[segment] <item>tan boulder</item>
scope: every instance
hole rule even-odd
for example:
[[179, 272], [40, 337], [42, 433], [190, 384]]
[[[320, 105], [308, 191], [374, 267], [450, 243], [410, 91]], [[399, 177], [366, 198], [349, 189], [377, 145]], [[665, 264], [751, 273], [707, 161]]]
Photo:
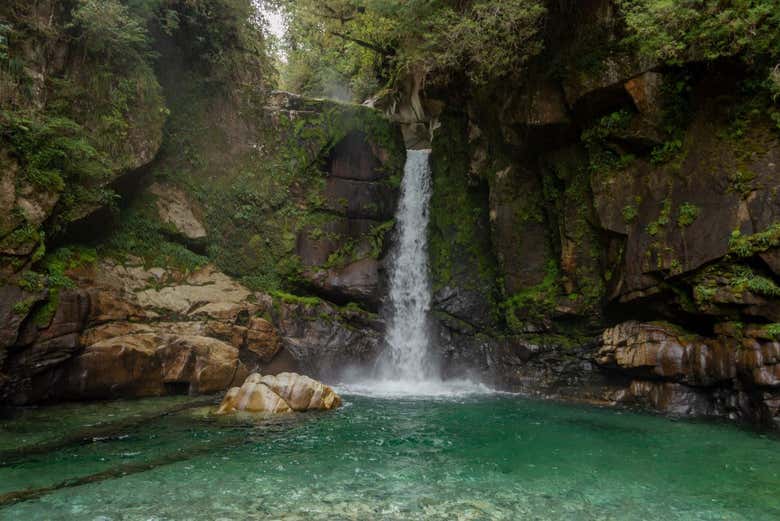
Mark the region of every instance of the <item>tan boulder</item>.
[[341, 400], [332, 388], [306, 376], [293, 373], [282, 373], [276, 376], [261, 376], [257, 372], [248, 377], [240, 388], [233, 388], [228, 391], [217, 412], [219, 414], [225, 414], [236, 411], [280, 413], [293, 411], [320, 410], [329, 410], [340, 406]]
[[149, 188], [150, 193], [157, 196], [156, 204], [159, 216], [161, 221], [170, 225], [186, 239], [197, 240], [206, 238], [207, 234], [206, 229], [196, 214], [200, 213], [197, 207], [183, 190], [169, 183], [153, 183]]
[[[222, 391], [245, 376], [247, 372], [238, 357], [238, 349], [228, 344], [212, 338], [192, 335], [174, 335], [155, 332], [143, 332], [146, 328], [133, 329], [126, 325], [127, 331], [140, 331], [121, 336], [102, 340], [85, 348], [83, 352], [69, 362], [66, 394], [83, 398], [102, 398], [158, 396], [185, 392], [191, 394]], [[102, 334], [95, 334], [94, 338], [99, 338]]]
[[329, 410], [340, 406], [341, 400], [332, 388], [306, 376], [293, 373], [281, 373], [275, 376], [268, 375], [262, 376], [260, 381], [266, 385], [285, 400], [293, 410], [299, 411], [312, 410]]
[[292, 412], [292, 410], [282, 397], [273, 392], [270, 388], [261, 382], [261, 377], [257, 372], [248, 377], [240, 388], [233, 388], [229, 390], [219, 408], [218, 414], [224, 414], [236, 411], [255, 412], [282, 413]]

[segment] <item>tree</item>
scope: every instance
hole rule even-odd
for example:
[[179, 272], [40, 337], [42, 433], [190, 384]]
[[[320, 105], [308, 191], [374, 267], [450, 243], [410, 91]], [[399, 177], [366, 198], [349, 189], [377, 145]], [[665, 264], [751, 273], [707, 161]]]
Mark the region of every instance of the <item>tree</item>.
[[411, 68], [426, 70], [431, 80], [448, 81], [453, 74], [462, 72], [474, 83], [484, 83], [519, 70], [528, 58], [540, 52], [542, 45], [540, 31], [546, 12], [543, 0], [484, 0], [472, 1], [436, 0], [288, 0], [284, 5], [289, 21], [287, 87], [308, 94], [328, 94], [336, 90], [348, 92], [350, 97], [359, 101]]

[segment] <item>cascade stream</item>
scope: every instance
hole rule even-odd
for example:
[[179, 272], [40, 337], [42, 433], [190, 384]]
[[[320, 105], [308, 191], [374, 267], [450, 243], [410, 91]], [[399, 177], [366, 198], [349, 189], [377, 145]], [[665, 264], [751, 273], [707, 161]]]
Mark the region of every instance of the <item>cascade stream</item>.
[[427, 230], [429, 219], [429, 205], [431, 194], [431, 175], [429, 163], [430, 150], [408, 150], [399, 204], [396, 215], [396, 223], [398, 234], [394, 250], [390, 258], [389, 281], [389, 325], [387, 333], [387, 348], [380, 364], [380, 376], [387, 379], [415, 382], [425, 381], [437, 378], [429, 353], [430, 336], [428, 322], [432, 293], [428, 265]]

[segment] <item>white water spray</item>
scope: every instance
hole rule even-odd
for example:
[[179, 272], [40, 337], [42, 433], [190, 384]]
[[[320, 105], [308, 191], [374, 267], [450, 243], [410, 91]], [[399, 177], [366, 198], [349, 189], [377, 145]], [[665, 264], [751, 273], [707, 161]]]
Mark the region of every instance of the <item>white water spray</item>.
[[456, 396], [490, 392], [487, 387], [464, 380], [442, 381], [437, 360], [431, 353], [429, 314], [432, 300], [432, 291], [428, 262], [427, 232], [429, 219], [429, 205], [432, 189], [428, 150], [408, 150], [398, 209], [396, 215], [397, 238], [390, 256], [388, 326], [386, 337], [387, 346], [379, 360], [375, 374], [367, 381], [353, 382], [343, 387], [345, 392], [375, 396], [436, 397], [449, 398]]
[[429, 205], [431, 194], [431, 179], [429, 162], [430, 150], [408, 150], [396, 221], [398, 234], [395, 249], [390, 259], [389, 284], [390, 314], [386, 339], [388, 344], [384, 359], [380, 361], [380, 379], [419, 382], [438, 378], [429, 356], [430, 339], [428, 317], [431, 305], [432, 293], [428, 265], [427, 231], [429, 219]]

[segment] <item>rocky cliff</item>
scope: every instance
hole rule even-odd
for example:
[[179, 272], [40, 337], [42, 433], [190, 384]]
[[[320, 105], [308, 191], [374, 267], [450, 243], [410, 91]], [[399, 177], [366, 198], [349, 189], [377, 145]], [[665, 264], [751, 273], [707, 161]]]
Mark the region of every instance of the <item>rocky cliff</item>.
[[[27, 96], [22, 79], [2, 92], [15, 98], [4, 99], [3, 126], [5, 221], [0, 302], [0, 394], [4, 403], [218, 392], [240, 382], [254, 369], [274, 373], [292, 369], [330, 377], [350, 365], [369, 362], [378, 352], [383, 325], [377, 314], [383, 296], [382, 273], [405, 156], [400, 129], [371, 108], [302, 98], [268, 89], [263, 68], [244, 47], [242, 18], [222, 18], [191, 3], [165, 2], [153, 14], [167, 13], [179, 22], [165, 27], [152, 14], [123, 7], [49, 3], [10, 6], [0, 14], [9, 22], [8, 55], [23, 66], [23, 77], [39, 77], [36, 66], [47, 72], [37, 99]], [[144, 106], [125, 98], [119, 112], [69, 113], [65, 130], [53, 101], [66, 81], [79, 82], [71, 75], [96, 73], [102, 66], [69, 31], [88, 31], [79, 17], [88, 6], [137, 28], [146, 45], [140, 64], [154, 95], [152, 107], [140, 86], [135, 89]], [[112, 116], [126, 120], [118, 145], [103, 147], [104, 130], [91, 125]], [[30, 184], [42, 170], [61, 181], [54, 191]], [[82, 180], [108, 197], [81, 205]], [[105, 168], [99, 179], [85, 179], [82, 170], [93, 163], [69, 163], [83, 158]], [[113, 80], [124, 85], [137, 80], [125, 67], [113, 71]], [[215, 39], [214, 23], [239, 34], [226, 42]], [[48, 23], [47, 41], [39, 41], [34, 30]], [[250, 3], [225, 2], [224, 11], [244, 6]], [[59, 50], [55, 58], [46, 54], [53, 46]], [[220, 52], [218, 61], [204, 51]]]
[[[509, 385], [530, 392], [608, 402], [631, 402], [674, 413], [732, 416], [771, 424], [779, 419], [775, 332], [776, 328], [778, 225], [780, 213], [777, 196], [780, 139], [772, 102], [759, 87], [765, 70], [755, 71], [737, 59], [683, 61], [672, 65], [649, 59], [620, 43], [625, 26], [612, 2], [588, 2], [552, 20], [545, 51], [522, 78], [468, 88], [428, 88], [421, 105], [432, 108], [420, 119], [435, 129], [431, 243], [441, 347], [454, 372], [480, 369]], [[594, 35], [585, 39], [570, 29], [587, 26]]]
[[[363, 106], [308, 99], [267, 88], [262, 67], [233, 67], [231, 76], [190, 38], [212, 23], [179, 1], [165, 4], [184, 23], [148, 29], [153, 59], [112, 72], [133, 94], [92, 112], [63, 102], [63, 80], [81, 88], [102, 57], [82, 48], [83, 39], [67, 39], [69, 12], [42, 1], [24, 11], [0, 12], [11, 24], [10, 52], [23, 66], [18, 77], [3, 77], [3, 129], [0, 159], [3, 287], [0, 291], [0, 383], [3, 399], [13, 402], [218, 391], [241, 382], [248, 372], [298, 370], [320, 377], [338, 377], [348, 365], [368, 365], [381, 347], [384, 267], [406, 147], [432, 147], [433, 192], [429, 234], [438, 348], [448, 374], [474, 374], [507, 388], [549, 396], [642, 406], [676, 414], [723, 416], [771, 425], [780, 419], [780, 171], [780, 146], [776, 102], [764, 95], [754, 66], [734, 57], [684, 57], [672, 63], [652, 59], [622, 42], [626, 27], [613, 2], [598, 0], [550, 12], [543, 53], [526, 63], [522, 76], [507, 74], [501, 81], [473, 84], [453, 73], [445, 82], [426, 84], [425, 70], [413, 70]], [[106, 127], [113, 113], [123, 125]]]

